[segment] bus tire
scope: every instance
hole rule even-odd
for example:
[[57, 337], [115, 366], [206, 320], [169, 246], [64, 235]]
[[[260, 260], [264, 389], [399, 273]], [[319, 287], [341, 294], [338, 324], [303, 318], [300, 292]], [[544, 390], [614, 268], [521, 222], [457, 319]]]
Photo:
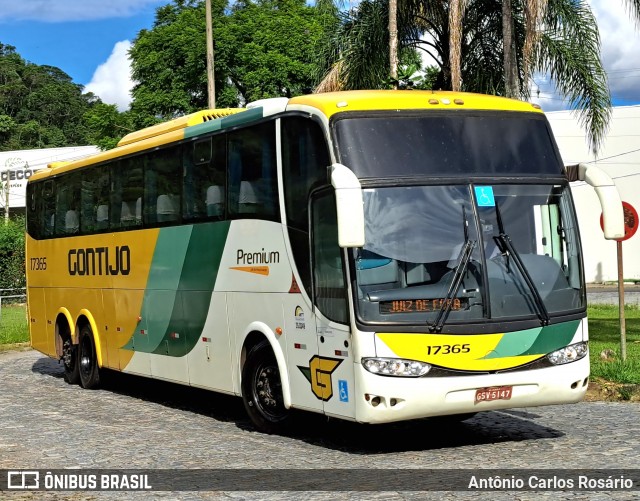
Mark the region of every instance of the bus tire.
[[70, 337], [67, 337], [63, 342], [63, 350], [62, 359], [64, 367], [64, 380], [69, 384], [77, 384], [79, 380], [78, 345], [74, 345]]
[[78, 348], [78, 365], [80, 381], [81, 386], [86, 389], [93, 389], [99, 386], [100, 379], [95, 346], [95, 342], [90, 325], [84, 325], [80, 332]]
[[261, 432], [270, 434], [282, 431], [290, 419], [290, 413], [284, 406], [280, 373], [275, 356], [268, 341], [264, 340], [249, 350], [242, 371], [242, 398], [246, 411], [254, 425]]

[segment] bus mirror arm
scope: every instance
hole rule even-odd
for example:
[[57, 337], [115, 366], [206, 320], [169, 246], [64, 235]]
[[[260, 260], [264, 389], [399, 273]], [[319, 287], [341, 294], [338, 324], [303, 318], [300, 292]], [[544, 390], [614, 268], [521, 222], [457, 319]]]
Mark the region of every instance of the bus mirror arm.
[[608, 174], [596, 166], [579, 163], [581, 164], [566, 167], [566, 172], [570, 181], [583, 181], [593, 187], [599, 199], [603, 214], [603, 222], [605, 239], [612, 240], [624, 237], [624, 216], [621, 199], [615, 184]]
[[334, 163], [330, 168], [331, 183], [335, 190], [338, 231], [338, 240], [339, 246], [343, 248], [358, 247], [363, 247], [365, 242], [364, 229], [364, 210], [363, 197], [361, 185], [356, 175], [347, 167], [338, 163]]

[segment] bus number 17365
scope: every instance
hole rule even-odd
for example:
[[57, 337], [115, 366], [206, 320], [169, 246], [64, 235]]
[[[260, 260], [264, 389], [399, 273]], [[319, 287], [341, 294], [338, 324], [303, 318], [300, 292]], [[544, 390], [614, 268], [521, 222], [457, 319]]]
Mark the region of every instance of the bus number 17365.
[[458, 344], [448, 345], [450, 344], [439, 345], [427, 346], [427, 355], [434, 355], [439, 354], [443, 355], [450, 354], [469, 353], [471, 351], [470, 344], [467, 343], [463, 344]]

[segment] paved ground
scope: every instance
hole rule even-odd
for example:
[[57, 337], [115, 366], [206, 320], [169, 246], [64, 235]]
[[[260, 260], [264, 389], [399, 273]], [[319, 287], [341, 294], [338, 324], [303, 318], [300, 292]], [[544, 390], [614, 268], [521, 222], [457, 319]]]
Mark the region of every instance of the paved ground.
[[[375, 482], [377, 469], [435, 468], [440, 469], [484, 469], [526, 468], [539, 469], [564, 468], [637, 469], [640, 455], [640, 404], [598, 402], [484, 413], [462, 424], [448, 426], [428, 420], [393, 425], [369, 426], [325, 420], [313, 415], [299, 416], [289, 433], [283, 436], [265, 435], [252, 431], [239, 399], [171, 384], [118, 374], [110, 376], [105, 389], [90, 391], [65, 384], [59, 364], [33, 351], [0, 353], [0, 469], [113, 468], [269, 468], [278, 471], [294, 468], [368, 470]], [[126, 498], [193, 499], [233, 498], [242, 499], [386, 499], [540, 499], [631, 499], [631, 492], [543, 492], [502, 493], [460, 492], [307, 493], [228, 491], [224, 492], [175, 492], [127, 493]], [[122, 499], [124, 493], [38, 493], [12, 496], [17, 499]]]
[[[587, 298], [588, 304], [609, 304], [618, 305], [619, 303], [618, 286], [591, 284], [587, 286]], [[626, 284], [624, 294], [625, 304], [629, 304], [640, 305], [640, 285], [632, 285]]]

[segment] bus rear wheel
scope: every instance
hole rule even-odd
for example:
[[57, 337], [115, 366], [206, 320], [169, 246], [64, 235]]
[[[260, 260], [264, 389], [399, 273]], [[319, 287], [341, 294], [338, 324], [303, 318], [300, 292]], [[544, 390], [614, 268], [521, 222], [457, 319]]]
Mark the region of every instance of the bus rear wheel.
[[78, 348], [78, 367], [81, 386], [86, 389], [93, 389], [99, 386], [100, 378], [95, 347], [95, 343], [92, 331], [89, 325], [84, 325], [80, 332]]
[[264, 340], [253, 347], [248, 352], [242, 372], [242, 396], [245, 408], [252, 422], [259, 431], [270, 434], [282, 431], [290, 419], [290, 412], [284, 407], [281, 378], [275, 356], [268, 341]]
[[71, 337], [67, 337], [63, 342], [63, 348], [62, 359], [64, 367], [64, 379], [69, 384], [77, 384], [79, 380], [78, 353], [78, 347], [72, 343]]

